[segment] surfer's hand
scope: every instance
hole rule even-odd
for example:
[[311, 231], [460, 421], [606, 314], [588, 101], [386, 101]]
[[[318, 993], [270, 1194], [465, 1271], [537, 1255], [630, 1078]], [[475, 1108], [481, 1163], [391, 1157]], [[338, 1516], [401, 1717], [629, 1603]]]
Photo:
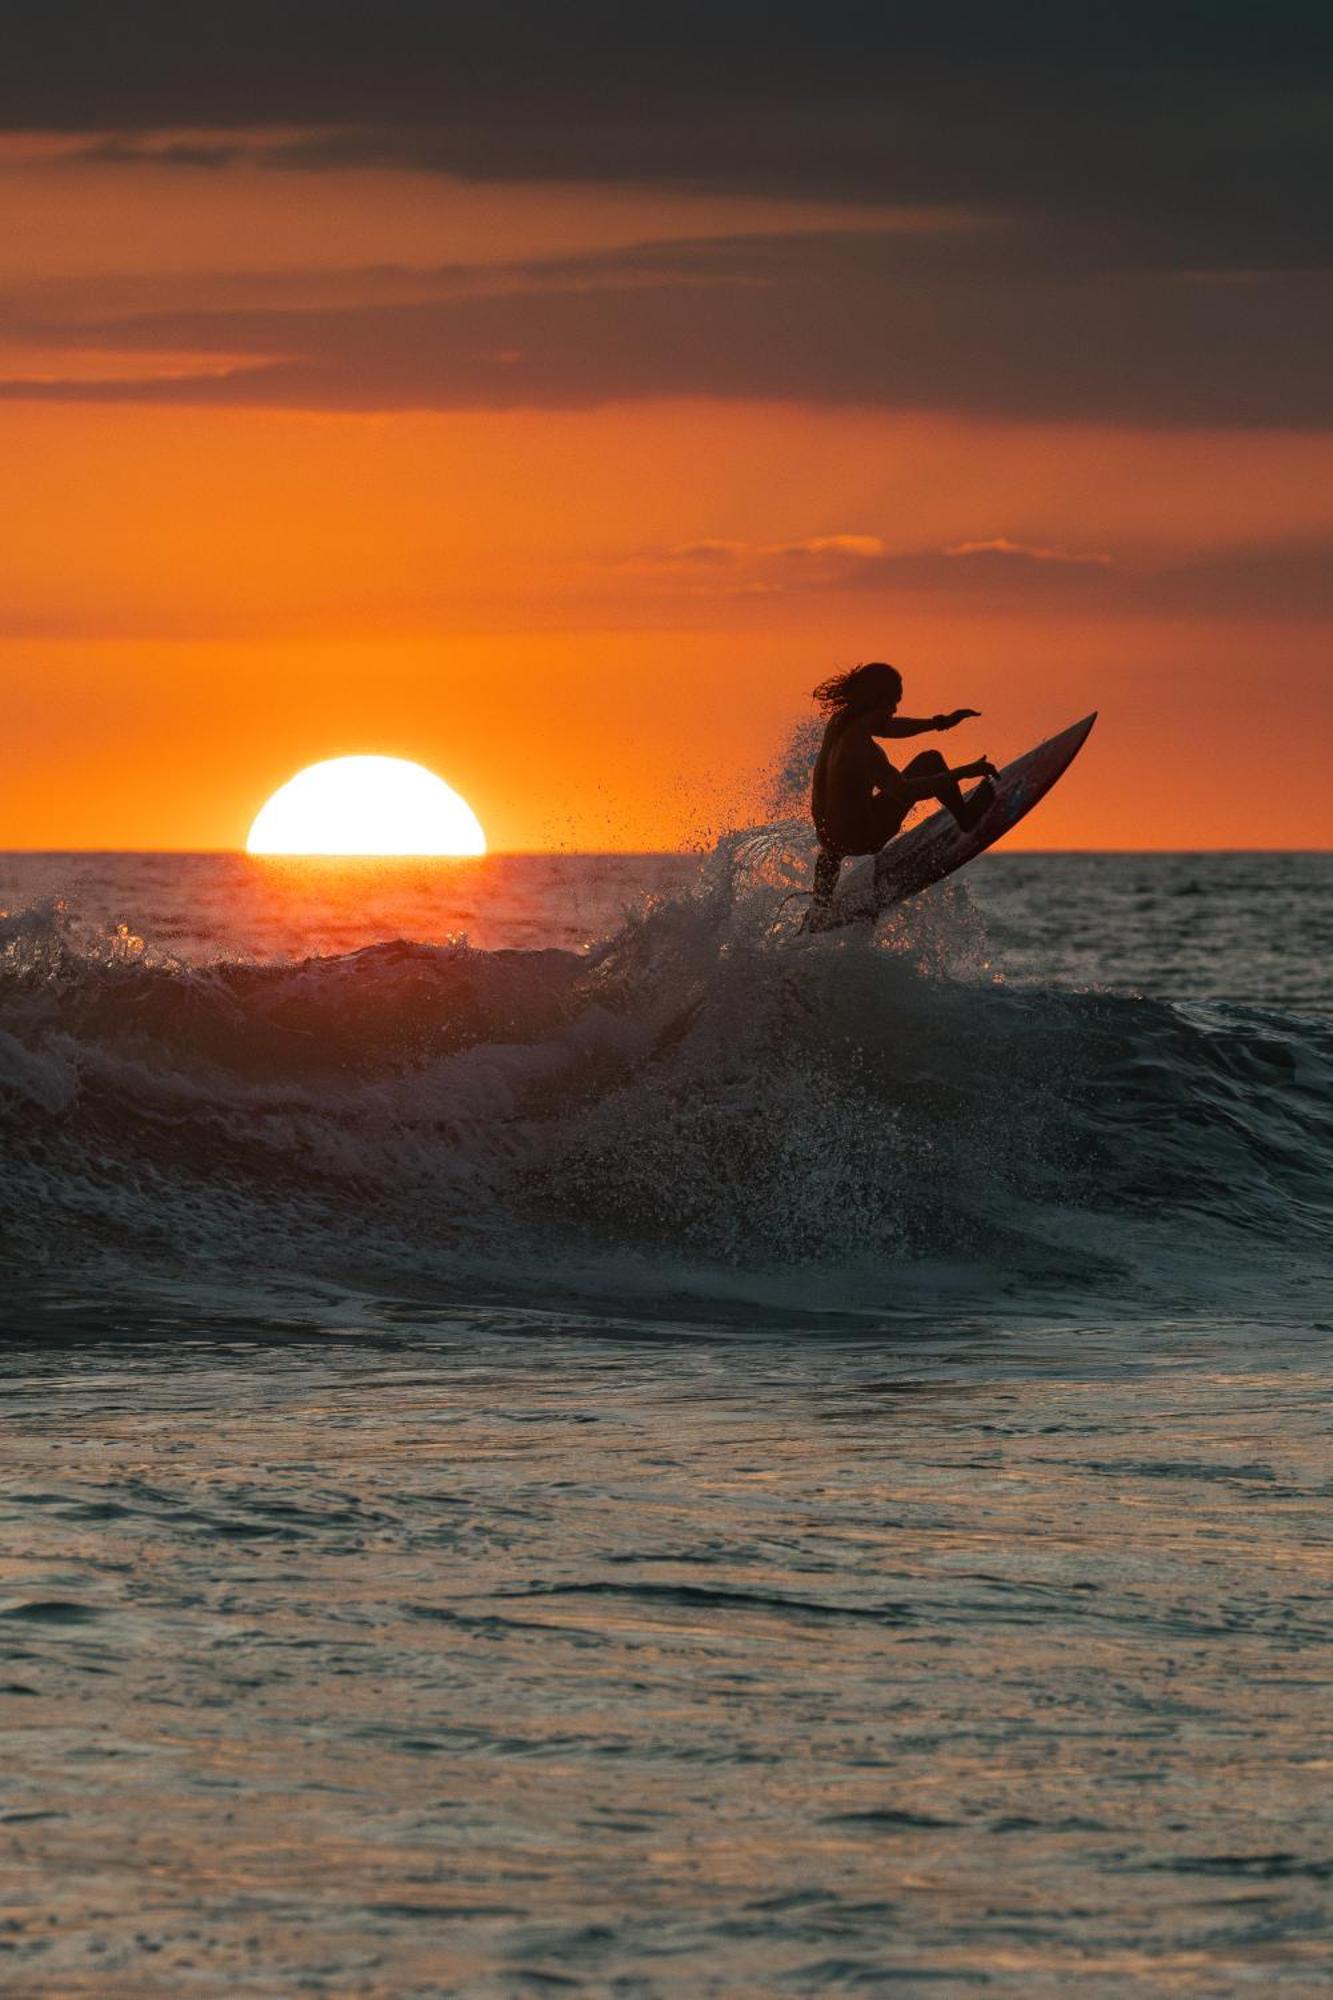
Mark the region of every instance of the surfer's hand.
[[999, 777], [998, 768], [989, 760], [983, 757], [977, 761], [973, 768], [975, 773], [979, 778], [995, 780]]
[[951, 729], [958, 726], [965, 720], [979, 716], [980, 712], [969, 708], [959, 708], [939, 718], [939, 727], [943, 730]]

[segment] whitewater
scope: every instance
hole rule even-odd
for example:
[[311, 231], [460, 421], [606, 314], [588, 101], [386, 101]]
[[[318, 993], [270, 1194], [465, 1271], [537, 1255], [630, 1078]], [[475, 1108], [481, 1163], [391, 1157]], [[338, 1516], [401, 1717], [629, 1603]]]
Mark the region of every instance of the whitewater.
[[463, 864], [295, 867], [228, 856], [0, 856], [0, 1211], [3, 1233], [0, 1968], [20, 1992], [64, 1995], [966, 1992], [1312, 1993], [1329, 1983], [1333, 1823], [1327, 1779], [1333, 1256], [1333, 856], [993, 854], [865, 931], [799, 936], [809, 842], [778, 822], [691, 856], [498, 857]]

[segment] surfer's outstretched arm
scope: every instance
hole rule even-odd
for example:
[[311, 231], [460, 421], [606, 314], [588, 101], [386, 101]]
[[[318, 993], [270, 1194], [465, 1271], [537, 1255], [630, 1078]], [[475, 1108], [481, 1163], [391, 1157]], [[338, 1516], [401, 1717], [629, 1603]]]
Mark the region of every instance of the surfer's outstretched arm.
[[914, 718], [895, 716], [873, 731], [874, 735], [884, 738], [901, 738], [952, 729], [965, 720], [979, 715], [979, 711], [963, 708], [944, 714], [938, 714], [929, 718]]

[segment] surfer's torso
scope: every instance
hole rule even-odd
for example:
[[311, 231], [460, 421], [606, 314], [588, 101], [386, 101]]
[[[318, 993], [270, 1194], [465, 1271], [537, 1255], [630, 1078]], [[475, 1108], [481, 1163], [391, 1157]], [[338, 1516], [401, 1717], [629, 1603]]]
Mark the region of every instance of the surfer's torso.
[[827, 852], [843, 856], [876, 852], [900, 825], [910, 802], [900, 796], [901, 782], [897, 771], [870, 732], [864, 716], [836, 714], [827, 725], [815, 767], [812, 788], [812, 815], [819, 841]]

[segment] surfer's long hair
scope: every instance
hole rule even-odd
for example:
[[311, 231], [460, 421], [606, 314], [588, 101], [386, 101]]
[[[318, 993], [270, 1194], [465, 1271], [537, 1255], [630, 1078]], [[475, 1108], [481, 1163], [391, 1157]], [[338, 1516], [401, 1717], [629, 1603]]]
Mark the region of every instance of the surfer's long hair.
[[825, 679], [812, 690], [812, 696], [825, 715], [832, 716], [846, 712], [857, 712], [876, 706], [887, 698], [901, 699], [903, 688], [902, 676], [896, 668], [884, 662], [872, 661]]

